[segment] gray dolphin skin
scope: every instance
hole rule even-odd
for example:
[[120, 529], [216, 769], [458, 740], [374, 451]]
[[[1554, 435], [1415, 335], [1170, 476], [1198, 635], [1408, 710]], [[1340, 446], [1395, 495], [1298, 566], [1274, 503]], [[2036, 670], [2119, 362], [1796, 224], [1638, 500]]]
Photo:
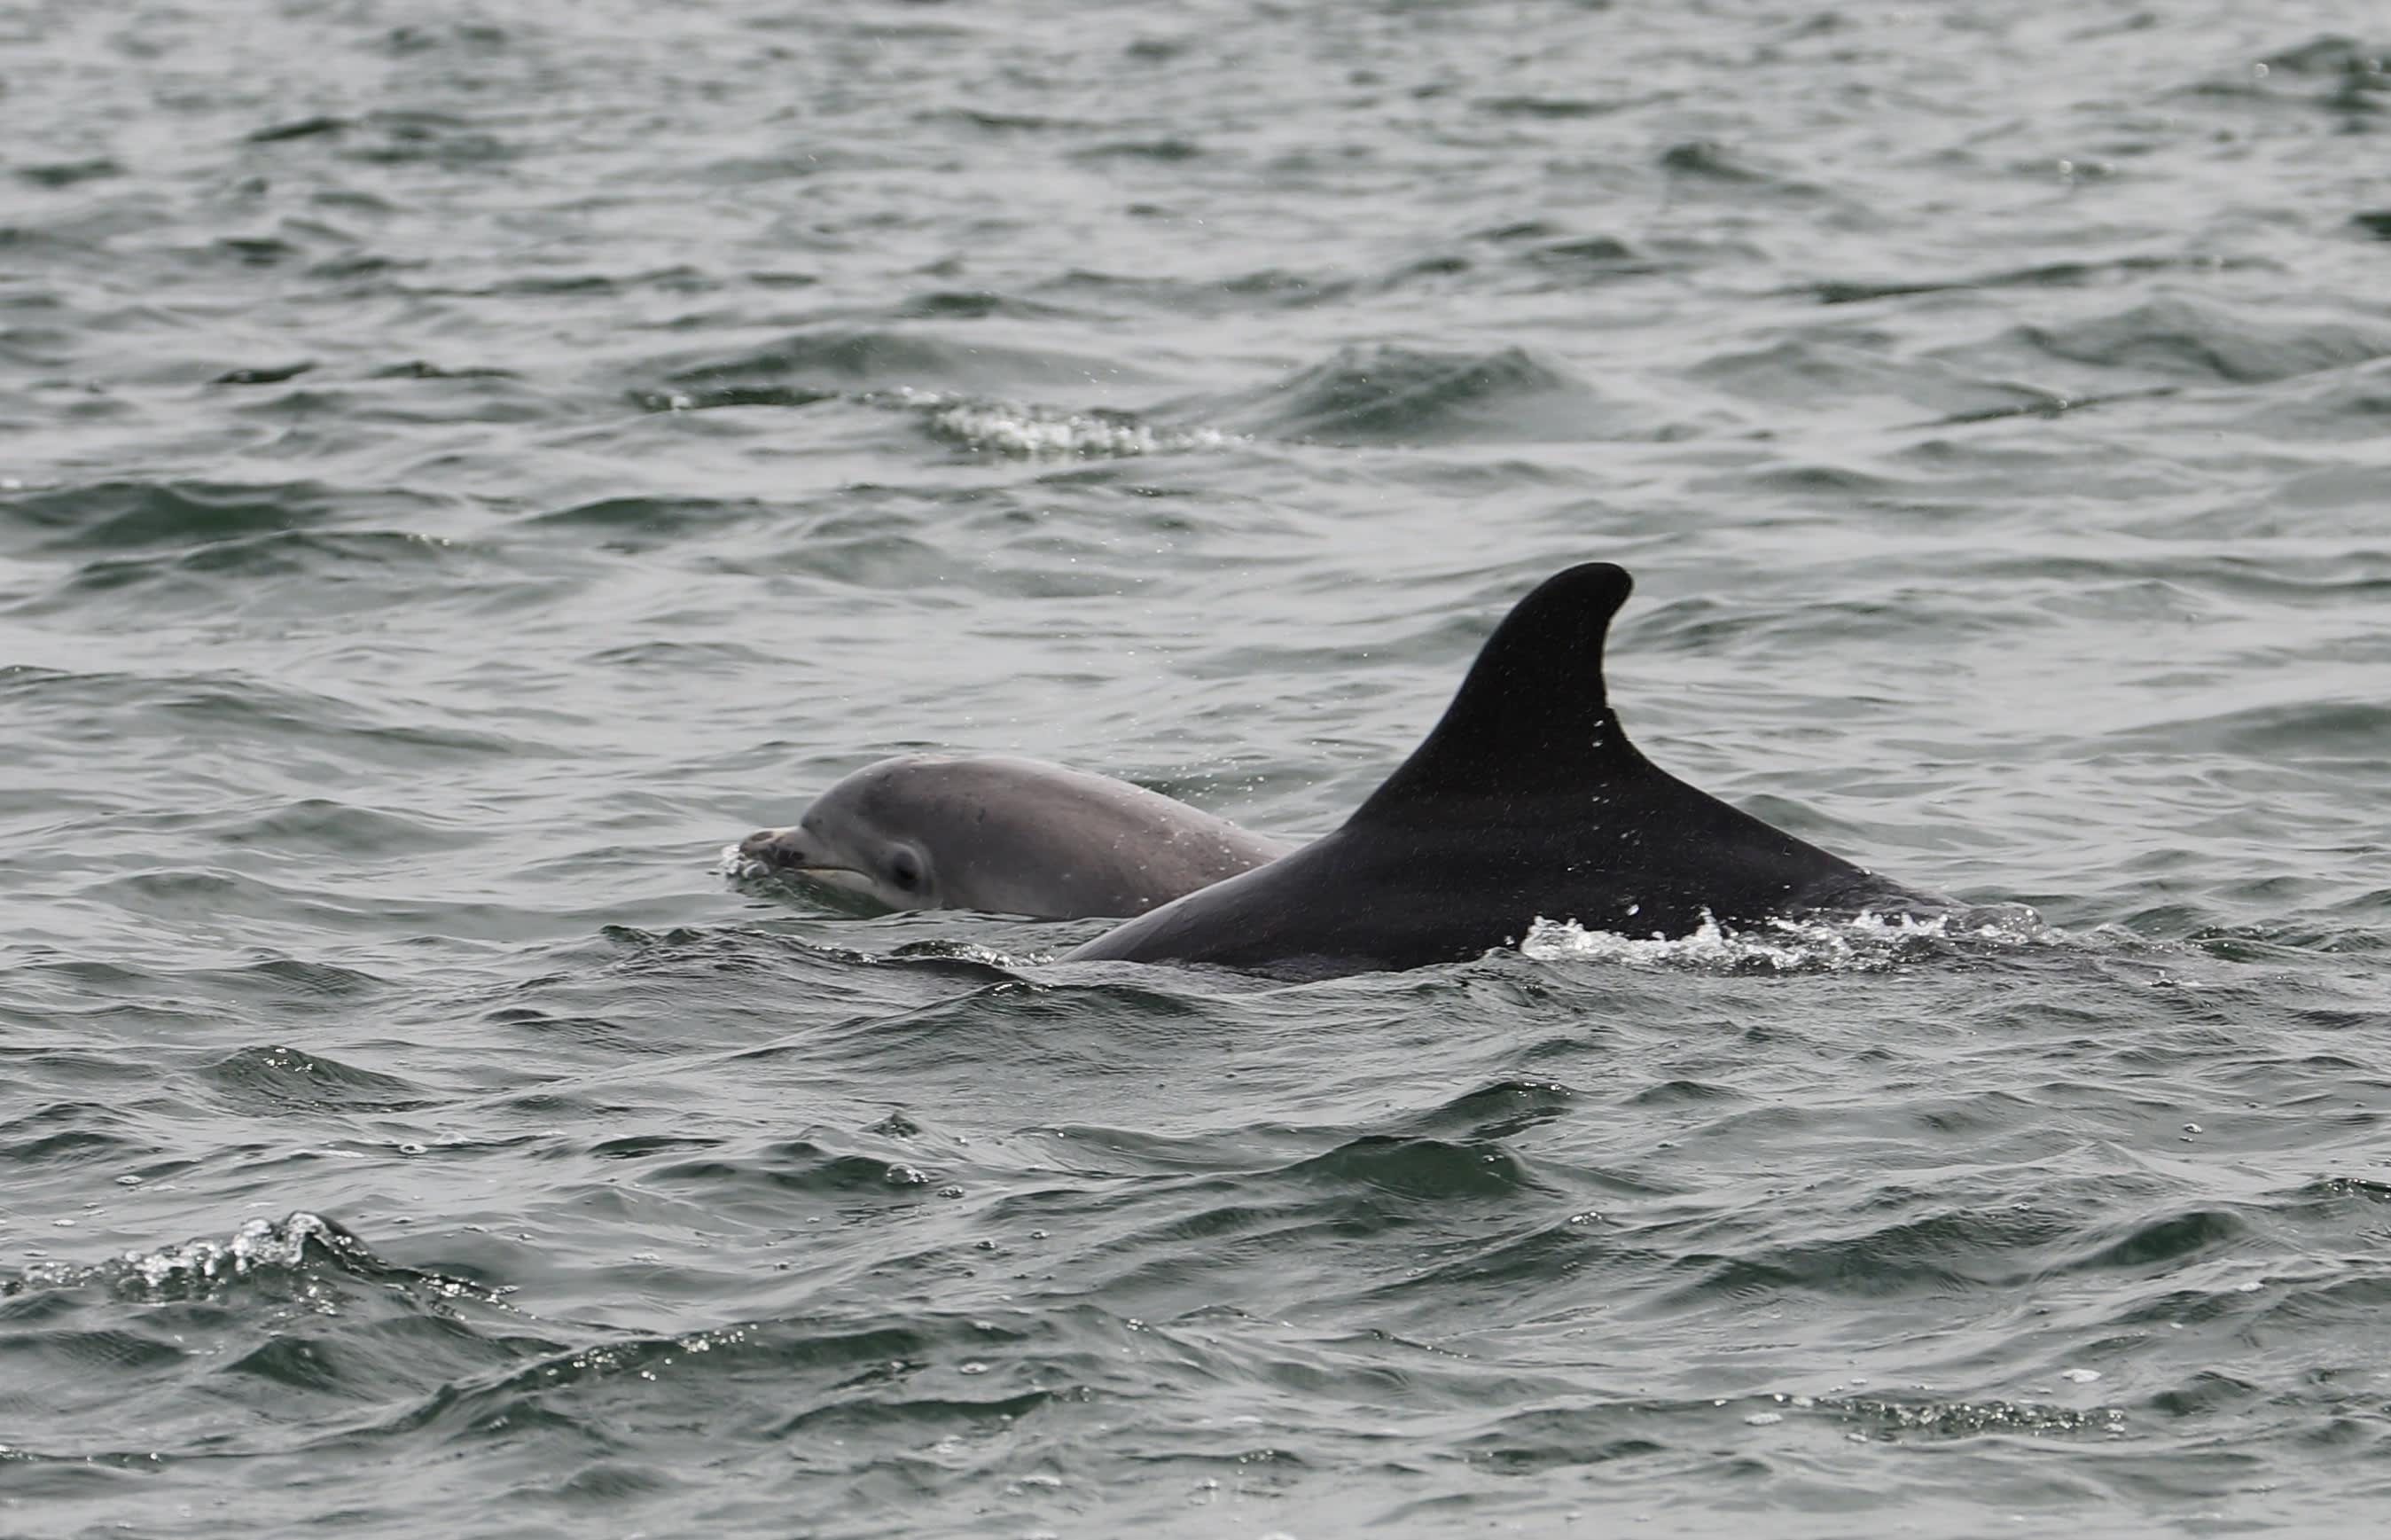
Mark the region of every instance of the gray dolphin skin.
[[1293, 848], [1152, 791], [1109, 778], [1024, 757], [911, 755], [880, 761], [851, 773], [821, 794], [793, 826], [753, 834], [739, 847], [742, 857], [772, 868], [797, 872], [901, 910], [956, 908], [1053, 919], [1131, 916], [1273, 860]]
[[1608, 703], [1602, 666], [1607, 628], [1633, 586], [1621, 567], [1597, 562], [1564, 570], [1523, 598], [1488, 640], [1443, 718], [1423, 743], [1338, 830], [1284, 858], [1160, 907], [1073, 950], [1064, 960], [1204, 964], [1299, 978], [1463, 961], [1522, 939], [1540, 917], [1633, 936], [1684, 937], [1710, 919], [1732, 925], [1803, 912], [1946, 914], [1968, 907], [1889, 882], [1715, 799], [1655, 767], [1628, 742]]

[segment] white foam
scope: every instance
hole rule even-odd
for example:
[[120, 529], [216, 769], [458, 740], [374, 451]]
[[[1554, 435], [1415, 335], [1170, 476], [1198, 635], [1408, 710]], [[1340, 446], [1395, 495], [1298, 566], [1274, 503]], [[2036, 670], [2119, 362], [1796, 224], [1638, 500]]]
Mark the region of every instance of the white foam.
[[1158, 428], [1125, 414], [1107, 412], [1080, 413], [1012, 402], [904, 390], [885, 394], [887, 403], [921, 412], [931, 434], [972, 449], [1027, 459], [1086, 459], [1126, 458], [1223, 446], [1235, 440], [1215, 430]]
[[1775, 918], [1749, 930], [1723, 925], [1706, 912], [1698, 929], [1681, 938], [1633, 937], [1614, 932], [1586, 930], [1573, 921], [1556, 922], [1540, 917], [1519, 947], [1522, 955], [1536, 961], [1590, 960], [1642, 966], [1712, 972], [1878, 972], [1963, 942], [2022, 945], [2049, 944], [2058, 935], [2021, 905], [1928, 916], [1860, 914], [1835, 918]]
[[242, 1223], [228, 1242], [196, 1241], [147, 1253], [128, 1253], [122, 1259], [129, 1269], [152, 1288], [197, 1282], [214, 1282], [242, 1276], [261, 1267], [291, 1268], [301, 1262], [309, 1240], [332, 1241], [337, 1232], [319, 1217], [304, 1211], [291, 1213], [279, 1222], [255, 1218]]

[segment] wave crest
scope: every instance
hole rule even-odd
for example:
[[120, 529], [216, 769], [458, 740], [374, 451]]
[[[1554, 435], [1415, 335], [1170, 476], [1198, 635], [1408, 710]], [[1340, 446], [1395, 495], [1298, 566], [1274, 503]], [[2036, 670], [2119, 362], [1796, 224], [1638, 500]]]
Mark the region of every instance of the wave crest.
[[1585, 930], [1575, 922], [1539, 918], [1518, 948], [1522, 955], [1538, 962], [1586, 960], [1690, 971], [1752, 974], [1875, 972], [1947, 953], [1958, 944], [2049, 945], [2061, 936], [2024, 905], [1983, 906], [1932, 916], [1865, 912], [1851, 916], [1771, 919], [1759, 927], [1742, 928], [1723, 925], [1706, 913], [1702, 925], [1682, 938], [1632, 937], [1613, 932]]

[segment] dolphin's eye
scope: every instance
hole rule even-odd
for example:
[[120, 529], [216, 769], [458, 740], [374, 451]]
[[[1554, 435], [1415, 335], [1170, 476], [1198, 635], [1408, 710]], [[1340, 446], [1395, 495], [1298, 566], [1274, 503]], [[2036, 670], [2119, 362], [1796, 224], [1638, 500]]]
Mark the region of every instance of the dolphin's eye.
[[891, 879], [899, 888], [910, 891], [917, 887], [921, 879], [920, 863], [915, 854], [910, 849], [900, 848], [892, 853], [889, 861], [889, 872]]

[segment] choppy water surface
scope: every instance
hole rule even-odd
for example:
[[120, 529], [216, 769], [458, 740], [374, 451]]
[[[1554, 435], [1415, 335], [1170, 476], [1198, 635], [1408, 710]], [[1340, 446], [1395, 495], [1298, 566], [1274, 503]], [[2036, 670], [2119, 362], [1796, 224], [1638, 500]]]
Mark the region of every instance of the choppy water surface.
[[[0, 11], [0, 1530], [28, 1535], [1105, 1535], [2356, 1532], [2391, 1497], [2391, 20], [2367, 4], [1054, 6], [741, 1], [34, 3]], [[1649, 754], [1707, 789], [1908, 883], [2039, 908], [2049, 928], [1981, 938], [1858, 930], [1648, 941], [1555, 931], [1472, 964], [1296, 987], [1048, 961], [1102, 924], [855, 912], [812, 891], [719, 874], [717, 850], [858, 764], [911, 746], [1025, 752], [1130, 777], [1291, 836], [1331, 829], [1428, 726], [1501, 609], [1553, 569], [1594, 557], [1638, 575], [1612, 646], [1613, 699]]]

